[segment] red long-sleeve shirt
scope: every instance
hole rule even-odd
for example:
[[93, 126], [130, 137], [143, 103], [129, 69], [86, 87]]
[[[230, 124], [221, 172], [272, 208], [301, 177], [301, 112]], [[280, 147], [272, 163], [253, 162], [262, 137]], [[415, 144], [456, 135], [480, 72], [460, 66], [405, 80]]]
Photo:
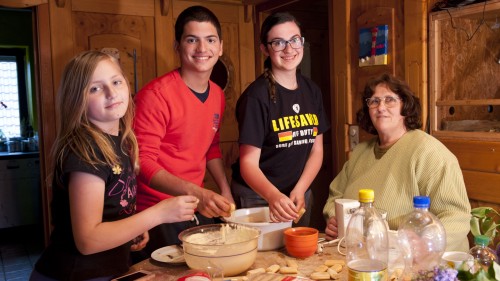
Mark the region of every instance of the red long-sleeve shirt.
[[202, 186], [208, 160], [222, 157], [219, 145], [219, 130], [222, 119], [225, 103], [223, 90], [213, 82], [209, 82], [210, 90], [206, 102], [201, 102], [182, 80], [178, 71], [174, 70], [152, 81], [139, 91], [135, 97], [136, 111], [134, 122], [134, 129], [139, 143], [140, 173], [137, 179], [138, 183], [137, 198], [137, 210], [141, 211], [164, 199], [172, 196], [158, 191], [148, 186], [151, 179], [159, 170], [164, 169], [176, 176], [193, 183]]

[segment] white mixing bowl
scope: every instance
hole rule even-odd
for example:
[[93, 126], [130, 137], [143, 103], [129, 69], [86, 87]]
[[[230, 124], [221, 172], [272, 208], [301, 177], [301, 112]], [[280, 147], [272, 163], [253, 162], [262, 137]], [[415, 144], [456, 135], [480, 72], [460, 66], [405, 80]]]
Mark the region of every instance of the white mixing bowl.
[[210, 266], [214, 266], [222, 269], [225, 276], [234, 276], [243, 272], [252, 266], [257, 255], [257, 240], [261, 230], [251, 227], [238, 224], [209, 224], [190, 228], [181, 232], [178, 237], [183, 242], [184, 257], [188, 266], [193, 269], [205, 270]]
[[231, 216], [232, 217], [223, 218], [228, 222], [246, 225], [260, 229], [261, 233], [258, 242], [258, 250], [261, 251], [273, 250], [278, 249], [284, 246], [284, 236], [283, 234], [284, 230], [292, 226], [292, 221], [288, 222], [275, 223], [270, 221], [269, 214], [269, 207], [257, 207], [255, 208], [248, 208], [235, 210]]

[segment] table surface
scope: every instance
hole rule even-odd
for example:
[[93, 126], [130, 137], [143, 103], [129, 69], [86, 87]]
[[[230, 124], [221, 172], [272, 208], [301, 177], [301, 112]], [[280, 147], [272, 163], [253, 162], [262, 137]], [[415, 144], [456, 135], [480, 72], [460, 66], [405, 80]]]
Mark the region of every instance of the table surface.
[[[336, 244], [332, 246], [326, 244], [323, 248], [323, 253], [314, 255], [305, 259], [296, 259], [290, 256], [289, 256], [284, 248], [278, 250], [258, 252], [256, 260], [249, 270], [259, 268], [266, 268], [274, 264], [277, 264], [281, 266], [286, 266], [286, 259], [295, 259], [298, 265], [298, 273], [296, 276], [308, 277], [318, 266], [323, 265], [326, 260], [341, 260], [345, 261], [345, 256], [338, 253]], [[155, 274], [154, 278], [147, 280], [153, 280], [176, 281], [175, 277], [190, 269], [186, 264], [175, 265], [159, 262], [149, 258], [132, 266], [129, 271], [129, 273], [139, 270], [145, 270], [153, 272]], [[241, 276], [245, 276], [247, 272], [243, 272], [237, 277], [225, 277], [224, 280], [239, 281], [244, 279]], [[343, 268], [339, 275], [341, 278], [336, 281], [343, 281], [347, 280], [347, 269]]]

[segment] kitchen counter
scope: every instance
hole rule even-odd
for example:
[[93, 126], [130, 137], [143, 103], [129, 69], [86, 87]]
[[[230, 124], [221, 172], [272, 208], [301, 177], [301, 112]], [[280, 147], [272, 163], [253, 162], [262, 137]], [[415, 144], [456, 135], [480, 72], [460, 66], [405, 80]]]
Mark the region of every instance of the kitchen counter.
[[[159, 262], [150, 258], [136, 264], [131, 267], [129, 273], [139, 270], [145, 270], [153, 272], [155, 276], [152, 280], [177, 281], [174, 277], [190, 269], [186, 264], [174, 265]], [[298, 265], [299, 276], [308, 277], [313, 272], [315, 268], [323, 264], [327, 260], [345, 260], [345, 256], [340, 255], [337, 251], [336, 243], [335, 246], [324, 246], [322, 254], [317, 254], [305, 259], [296, 259]], [[258, 252], [255, 262], [249, 270], [259, 268], [266, 268], [274, 264], [282, 266], [286, 266], [286, 259], [295, 259], [287, 255], [285, 248], [273, 251], [266, 251]], [[336, 281], [343, 281], [347, 280], [347, 269], [345, 267], [340, 273], [340, 278]], [[225, 277], [224, 280], [244, 280], [241, 278], [235, 278]], [[247, 272], [243, 272], [240, 276], [245, 276]]]
[[38, 151], [32, 152], [12, 152], [0, 151], [0, 159], [17, 159], [32, 158], [40, 156]]

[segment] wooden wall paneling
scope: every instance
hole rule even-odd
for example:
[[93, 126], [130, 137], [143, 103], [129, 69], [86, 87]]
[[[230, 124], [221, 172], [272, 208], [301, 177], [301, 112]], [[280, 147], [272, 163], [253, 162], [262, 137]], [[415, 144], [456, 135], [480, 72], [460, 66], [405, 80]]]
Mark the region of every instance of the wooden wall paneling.
[[49, 241], [51, 220], [49, 209], [50, 202], [52, 197], [51, 182], [49, 181], [50, 169], [49, 161], [51, 148], [56, 136], [56, 126], [55, 99], [55, 88], [52, 77], [52, 58], [50, 36], [49, 4], [44, 4], [36, 7], [36, 23], [35, 32], [37, 40], [36, 41], [35, 63], [36, 75], [35, 75], [38, 112], [41, 117], [38, 118], [39, 122], [39, 145], [42, 205], [45, 244], [47, 245]]
[[[53, 70], [52, 74], [53, 83], [56, 89], [59, 87], [60, 81], [64, 67], [74, 55], [75, 51], [74, 47], [75, 45], [72, 26], [71, 13], [72, 0], [67, 0], [64, 7], [58, 7], [56, 1], [52, 0], [49, 3], [50, 20], [51, 48]], [[60, 118], [60, 116], [56, 116], [56, 118]]]
[[[120, 55], [119, 59], [122, 66], [129, 81], [130, 90], [135, 94], [136, 85], [134, 84], [137, 78], [137, 89], [141, 89], [138, 85], [143, 85], [142, 70], [143, 66], [139, 60], [143, 57], [140, 39], [130, 36], [119, 34], [97, 34], [95, 35], [91, 35], [88, 39], [89, 45], [89, 49], [100, 50], [104, 48], [114, 47], [119, 50]], [[138, 63], [136, 65], [136, 69], [134, 69], [134, 51], [135, 49]]]
[[458, 139], [440, 139], [443, 144], [458, 158], [461, 168], [464, 170], [483, 172], [494, 173], [500, 174], [500, 142], [473, 141]]
[[[498, 42], [500, 42], [500, 32], [496, 32], [484, 25], [479, 28], [472, 39], [468, 41], [466, 33], [452, 27], [450, 21], [444, 20], [441, 23], [441, 36], [440, 55], [438, 62], [441, 66], [440, 77], [440, 82], [438, 90], [440, 94], [439, 100], [467, 100], [480, 99], [478, 100], [499, 98], [498, 83], [490, 83], [500, 78], [500, 68], [496, 62], [498, 51]], [[500, 112], [494, 112], [490, 113], [473, 106], [455, 106], [455, 113], [452, 115], [448, 113], [447, 106], [443, 106], [438, 116], [438, 123], [440, 119], [453, 120], [461, 120], [469, 118], [477, 120], [486, 119], [491, 119], [490, 115], [496, 115], [495, 119], [500, 118]], [[476, 29], [480, 20], [476, 19], [466, 19], [454, 18], [455, 25], [465, 30], [470, 31], [469, 35], [472, 36], [472, 31]], [[452, 69], [454, 73], [450, 74], [447, 69]]]
[[114, 0], [76, 0], [78, 1], [73, 1], [72, 10], [77, 11], [95, 13], [117, 14], [126, 15], [131, 15], [153, 17], [155, 13], [155, 5], [154, 0], [143, 0], [139, 1], [135, 0], [122, 0], [118, 1]]
[[[441, 42], [441, 36], [440, 38], [441, 31], [440, 26], [437, 21], [433, 21], [431, 15], [429, 23], [429, 44], [429, 81], [434, 81], [431, 83], [429, 83], [429, 97], [430, 101], [438, 100], [439, 95], [438, 92], [439, 85], [441, 84], [441, 78], [440, 73], [438, 70], [439, 62], [438, 62], [441, 55], [441, 50], [439, 42]], [[434, 135], [434, 132], [438, 131], [439, 125], [438, 118], [436, 118], [437, 114], [438, 114], [436, 106], [433, 106], [431, 102], [431, 106], [429, 106], [429, 127], [430, 133]]]
[[[473, 132], [461, 131], [463, 132], [455, 131], [444, 131], [439, 130], [435, 131], [431, 131], [432, 135], [438, 138], [458, 138], [466, 140], [487, 141], [499, 141], [500, 137], [500, 135], [496, 132]], [[431, 115], [428, 117], [436, 119]]]
[[404, 55], [405, 75], [404, 77], [410, 87], [419, 98], [422, 106], [422, 120], [424, 128], [426, 128], [428, 112], [427, 108], [428, 100], [428, 65], [427, 44], [428, 40], [427, 36], [428, 10], [427, 0], [416, 1], [414, 0], [404, 0], [404, 42], [405, 50]]
[[[176, 54], [174, 48], [174, 40], [175, 36], [172, 6], [172, 0], [155, 0], [155, 10], [154, 25], [156, 60], [156, 77], [160, 76], [175, 68], [175, 62]], [[145, 84], [150, 81], [144, 81]], [[164, 11], [169, 13], [165, 14], [164, 15]], [[163, 7], [164, 4], [168, 7]]]
[[[255, 70], [256, 65], [255, 63], [254, 28], [255, 11], [253, 7], [250, 7], [250, 11], [246, 10], [244, 6], [240, 6], [238, 9], [239, 16], [238, 33], [239, 50], [238, 59], [238, 68], [235, 68], [235, 76], [238, 76], [239, 86], [239, 90], [236, 90], [233, 102], [237, 102], [237, 100], [245, 89], [256, 79]], [[239, 156], [239, 146], [237, 138], [235, 141], [223, 144], [223, 151], [225, 151], [225, 167], [229, 169]], [[237, 134], [237, 137], [239, 136], [236, 120], [232, 126]], [[233, 104], [231, 109], [234, 115], [235, 113], [235, 104]], [[231, 175], [232, 171], [228, 171], [228, 175]]]
[[0, 0], [0, 7], [19, 8], [26, 8], [35, 6], [48, 3], [48, 0]]
[[[240, 19], [240, 14], [237, 8], [240, 7], [244, 7], [240, 4], [234, 4], [219, 2], [198, 1], [186, 0], [174, 0], [173, 7], [173, 13], [175, 18], [185, 9], [191, 6], [198, 5], [204, 6], [208, 8], [216, 15], [220, 22], [229, 22], [238, 23]], [[245, 21], [242, 18], [241, 21]]]
[[[120, 60], [130, 82], [132, 92], [135, 89], [134, 80], [136, 74], [138, 82], [137, 89], [140, 89], [146, 82], [151, 80], [156, 77], [156, 65], [154, 27], [154, 19], [150, 17], [131, 16], [81, 12], [73, 12], [73, 22], [75, 38], [75, 48], [78, 52], [91, 49], [99, 50], [105, 47], [115, 48], [120, 51]], [[137, 60], [136, 69], [134, 70], [133, 56], [135, 48]]]
[[221, 23], [223, 43], [223, 54], [220, 58], [220, 60], [224, 65], [228, 72], [228, 80], [225, 88], [224, 89], [226, 104], [221, 130], [221, 142], [238, 142], [238, 134], [237, 123], [235, 114], [236, 104], [241, 92], [240, 82], [240, 78], [236, 71], [240, 69], [239, 59], [240, 52], [239, 48], [238, 23]]
[[329, 37], [330, 45], [330, 57], [332, 61], [330, 69], [330, 80], [334, 82], [331, 85], [331, 101], [332, 115], [331, 126], [332, 143], [333, 175], [337, 175], [340, 169], [348, 159], [349, 143], [347, 139], [347, 124], [352, 124], [352, 100], [349, 94], [351, 91], [351, 68], [352, 64], [350, 60], [351, 54], [350, 30], [351, 28], [351, 0], [344, 1], [329, 1], [329, 12], [331, 21], [329, 23], [329, 30], [331, 30]]
[[[56, 1], [52, 0], [48, 2], [48, 8], [42, 4], [38, 12], [39, 19], [38, 24], [40, 55], [41, 69], [39, 69], [40, 81], [40, 99], [38, 103], [42, 107], [39, 109], [40, 117], [40, 124], [39, 146], [43, 170], [41, 171], [42, 181], [42, 194], [44, 218], [45, 241], [48, 243], [49, 236], [51, 229], [50, 203], [52, 196], [52, 184], [48, 177], [51, 171], [50, 160], [50, 152], [56, 136], [56, 120], [60, 117], [55, 110], [55, 96], [60, 83], [61, 76], [66, 63], [74, 56], [74, 40], [71, 25], [71, 0], [67, 0], [66, 5], [59, 7]], [[46, 49], [50, 46], [50, 52]]]
[[473, 171], [463, 170], [464, 179], [466, 186], [468, 196], [470, 200], [474, 200], [496, 204], [500, 204], [500, 194], [498, 191], [498, 183], [500, 183], [500, 174], [480, 172]]
[[[255, 57], [254, 53], [255, 49], [254, 44], [255, 44], [254, 35], [254, 28], [253, 21], [255, 17], [253, 7], [246, 11], [244, 7], [239, 7], [239, 23], [238, 27], [239, 41], [239, 48], [240, 54], [245, 54], [239, 56], [239, 64], [240, 90], [238, 93], [240, 96], [242, 91], [248, 87], [250, 83], [254, 81], [256, 77], [255, 72]], [[249, 14], [251, 15], [245, 15], [245, 13]]]
[[255, 8], [255, 12], [256, 14], [254, 18], [255, 18], [254, 29], [255, 29], [254, 34], [254, 39], [255, 45], [254, 49], [255, 61], [255, 67], [254, 71], [255, 73], [255, 77], [257, 77], [263, 73], [265, 56], [264, 55], [260, 49], [260, 32], [261, 26], [266, 17], [270, 15], [271, 13], [270, 11], [264, 10], [265, 11], [260, 10], [260, 5]]

